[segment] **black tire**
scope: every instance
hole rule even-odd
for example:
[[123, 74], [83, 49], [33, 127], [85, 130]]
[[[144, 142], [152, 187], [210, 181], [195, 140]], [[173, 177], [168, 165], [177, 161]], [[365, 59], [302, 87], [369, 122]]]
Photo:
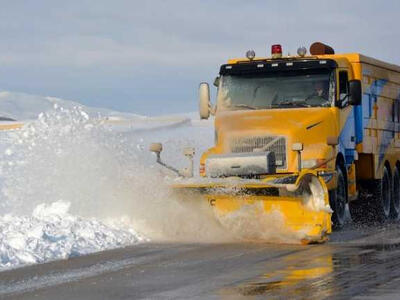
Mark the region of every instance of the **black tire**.
[[373, 189], [373, 202], [376, 214], [376, 220], [382, 223], [389, 219], [390, 215], [391, 199], [391, 180], [389, 171], [385, 166], [383, 170], [383, 175], [382, 179], [377, 181], [377, 185]]
[[339, 229], [343, 227], [345, 222], [345, 211], [347, 200], [347, 184], [342, 168], [339, 166], [336, 167], [337, 177], [337, 188], [329, 193], [329, 199], [331, 208], [333, 211], [331, 219], [332, 221], [332, 225], [333, 229]]
[[383, 170], [383, 177], [379, 180], [371, 180], [360, 183], [360, 192], [358, 201], [353, 201], [349, 203], [350, 214], [354, 222], [371, 223], [376, 222], [383, 223], [389, 219], [391, 210], [391, 183], [390, 174], [388, 168], [385, 166]]
[[391, 205], [390, 210], [390, 218], [396, 220], [399, 218], [400, 212], [400, 174], [398, 169], [396, 166], [394, 173], [393, 172], [392, 189]]
[[358, 199], [353, 201], [349, 201], [349, 209], [352, 221], [355, 223], [367, 223], [370, 218], [371, 210], [369, 206], [369, 204], [365, 198], [360, 195], [359, 195]]

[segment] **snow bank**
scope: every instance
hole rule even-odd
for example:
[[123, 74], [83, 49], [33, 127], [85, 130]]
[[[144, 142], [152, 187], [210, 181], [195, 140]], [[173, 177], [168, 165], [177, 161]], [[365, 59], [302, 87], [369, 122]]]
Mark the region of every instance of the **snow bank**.
[[106, 224], [95, 219], [83, 218], [69, 214], [70, 203], [59, 201], [50, 204], [40, 204], [33, 211], [31, 216], [17, 216], [9, 214], [0, 217], [0, 271], [6, 269], [24, 264], [40, 263], [57, 259], [64, 259], [107, 249], [126, 246], [146, 240], [127, 225], [126, 226], [111, 224]]
[[53, 97], [33, 95], [6, 91], [0, 91], [0, 126], [13, 121], [19, 121], [25, 123], [30, 120], [36, 120], [41, 114], [53, 111], [54, 107], [61, 107], [67, 110], [73, 110], [79, 107], [83, 111], [91, 118], [97, 119], [99, 118], [104, 119], [107, 125], [118, 131], [124, 131], [139, 130], [144, 131], [155, 130], [165, 128], [172, 128], [186, 125], [190, 123], [194, 113], [154, 117], [149, 117], [131, 113], [125, 113], [103, 108], [88, 107], [76, 102]]
[[196, 160], [213, 141], [213, 127], [193, 127], [190, 122], [175, 126], [169, 126], [182, 117], [162, 117], [155, 128], [151, 122], [146, 126], [144, 122], [138, 127], [127, 122], [119, 124], [125, 130], [118, 130], [102, 117], [93, 117], [81, 106], [64, 107], [54, 104], [52, 108], [25, 124], [21, 130], [0, 131], [0, 269], [53, 260], [138, 243], [149, 239], [159, 241], [172, 240], [198, 241], [220, 240], [223, 233], [219, 232], [215, 221], [203, 201], [193, 199], [183, 202], [173, 197], [164, 179], [175, 176], [156, 164], [154, 155], [147, 150], [150, 142], [162, 142], [166, 148], [161, 157], [166, 161], [180, 168], [185, 167], [187, 163], [181, 153], [182, 148], [194, 145], [197, 149]]
[[137, 114], [117, 112], [109, 109], [101, 108], [88, 107], [76, 102], [55, 97], [33, 95], [24, 93], [5, 91], [0, 91], [0, 121], [3, 119], [26, 120], [36, 119], [40, 113], [51, 111], [55, 104], [66, 109], [72, 109], [78, 106], [85, 110], [92, 118], [100, 115], [112, 118], [114, 117], [120, 119], [136, 119], [145, 118], [145, 117]]
[[119, 191], [122, 182], [126, 182], [124, 177], [129, 169], [121, 173], [122, 156], [118, 154], [118, 149], [124, 142], [123, 138], [104, 125], [106, 121], [101, 117], [93, 118], [80, 106], [73, 106], [69, 110], [54, 103], [52, 108], [39, 114], [36, 119], [28, 123], [20, 130], [0, 132], [0, 270], [27, 264], [38, 263], [134, 244], [146, 240], [142, 235], [138, 234], [121, 209], [112, 209], [119, 200], [126, 201]]

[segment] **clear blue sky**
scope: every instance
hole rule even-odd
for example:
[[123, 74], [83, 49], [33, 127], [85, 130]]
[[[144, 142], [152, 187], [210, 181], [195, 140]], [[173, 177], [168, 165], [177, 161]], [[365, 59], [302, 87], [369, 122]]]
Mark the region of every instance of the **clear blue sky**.
[[59, 97], [78, 101], [86, 105], [103, 107], [151, 115], [155, 115], [197, 110], [197, 84], [202, 81], [212, 82], [221, 64], [231, 57], [243, 56], [247, 49], [254, 49], [259, 56], [269, 54], [271, 43], [282, 43], [285, 52], [295, 53], [299, 45], [309, 46], [313, 41], [323, 41], [334, 47], [337, 52], [358, 52], [400, 65], [400, 50], [399, 25], [400, 1], [395, 0], [375, 1], [322, 1], [243, 1], [230, 0], [134, 1], [82, 0], [78, 1], [0, 0], [0, 89]]

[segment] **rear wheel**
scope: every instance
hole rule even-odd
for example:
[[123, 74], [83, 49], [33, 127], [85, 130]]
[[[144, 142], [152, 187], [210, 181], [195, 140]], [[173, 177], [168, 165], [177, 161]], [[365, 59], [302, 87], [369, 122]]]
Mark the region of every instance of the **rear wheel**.
[[382, 222], [386, 221], [390, 217], [391, 197], [391, 183], [389, 170], [385, 166], [383, 172], [383, 176], [381, 180], [379, 180], [377, 185], [374, 189], [373, 198], [375, 206], [376, 212], [377, 221]]
[[386, 165], [383, 170], [383, 174], [382, 179], [376, 180], [371, 180], [360, 183], [360, 192], [358, 200], [350, 202], [349, 205], [350, 213], [353, 221], [366, 223], [373, 222], [378, 222], [382, 223], [389, 219], [391, 213], [392, 199], [391, 201], [392, 195], [390, 173]]
[[390, 217], [393, 219], [398, 219], [400, 214], [400, 174], [398, 168], [396, 167], [393, 175], [392, 188], [391, 206], [390, 209]]
[[331, 221], [332, 219], [332, 224], [334, 229], [338, 229], [342, 228], [345, 222], [345, 209], [347, 201], [347, 184], [341, 167], [337, 165], [336, 169], [337, 175], [337, 187], [335, 190], [331, 191], [329, 197], [331, 209], [333, 210], [332, 216]]

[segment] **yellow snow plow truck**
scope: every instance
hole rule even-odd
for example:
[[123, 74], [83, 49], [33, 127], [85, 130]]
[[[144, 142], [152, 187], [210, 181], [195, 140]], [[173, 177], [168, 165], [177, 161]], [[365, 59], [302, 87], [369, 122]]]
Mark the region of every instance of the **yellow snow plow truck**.
[[201, 156], [199, 169], [201, 177], [187, 178], [193, 176], [193, 159], [194, 149], [186, 149], [184, 153], [192, 162], [183, 172], [165, 164], [160, 157], [162, 145], [155, 143], [150, 146], [150, 150], [156, 153], [158, 162], [174, 171], [184, 178], [173, 185], [175, 189], [201, 193], [218, 215], [228, 215], [252, 207], [256, 207], [246, 218], [268, 218], [278, 213], [284, 226], [294, 232], [301, 233], [303, 242], [324, 242], [333, 228], [343, 227], [345, 220], [345, 210], [347, 203], [353, 220], [382, 222], [400, 217], [400, 67], [356, 53], [336, 54], [332, 48], [322, 43], [313, 43], [310, 48], [310, 55], [305, 47], [299, 48], [296, 56], [283, 56], [281, 45], [272, 45], [271, 57], [256, 57], [254, 51], [247, 51], [246, 58], [232, 59], [220, 67], [220, 73], [213, 84], [218, 88], [216, 106], [210, 105], [210, 91], [207, 83], [201, 83], [199, 89], [199, 101], [200, 117], [207, 120], [210, 114], [215, 115], [215, 146], [209, 149]]

